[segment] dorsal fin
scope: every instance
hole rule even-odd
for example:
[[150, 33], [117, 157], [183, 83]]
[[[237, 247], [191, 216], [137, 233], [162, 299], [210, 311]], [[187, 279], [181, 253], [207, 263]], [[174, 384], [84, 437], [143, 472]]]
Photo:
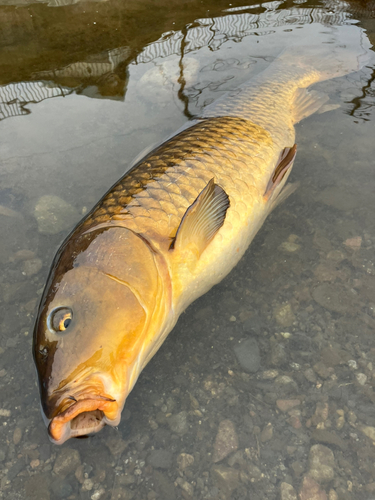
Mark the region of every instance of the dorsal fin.
[[270, 199], [275, 189], [281, 182], [287, 172], [293, 165], [294, 160], [296, 155], [297, 147], [295, 143], [294, 146], [290, 148], [291, 147], [284, 148], [280, 156], [275, 168], [269, 181], [266, 188], [264, 195], [263, 195], [266, 200]]
[[170, 246], [170, 250], [177, 249], [183, 249], [192, 244], [196, 249], [199, 257], [211, 241], [224, 222], [227, 210], [230, 204], [228, 195], [221, 187], [214, 183], [214, 179], [211, 179], [195, 200], [189, 207], [185, 213], [178, 228], [177, 232]]

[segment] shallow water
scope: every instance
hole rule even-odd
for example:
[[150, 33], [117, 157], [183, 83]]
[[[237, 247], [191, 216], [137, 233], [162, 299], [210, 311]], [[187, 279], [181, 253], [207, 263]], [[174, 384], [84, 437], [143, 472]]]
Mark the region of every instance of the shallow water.
[[[129, 397], [118, 429], [106, 428], [90, 439], [71, 440], [60, 447], [50, 444], [41, 415], [31, 350], [31, 339], [36, 308], [54, 254], [67, 233], [143, 150], [163, 140], [225, 91], [233, 89], [265, 68], [289, 42], [301, 39], [314, 22], [332, 26], [352, 22], [367, 29], [368, 37], [375, 43], [373, 4], [286, 2], [242, 5], [238, 2], [191, 1], [83, 2], [52, 0], [49, 4], [0, 0], [0, 237], [0, 498], [13, 499], [223, 499], [288, 500], [286, 482], [305, 499], [375, 499], [375, 396], [373, 388], [375, 380], [375, 217], [374, 141], [375, 133], [375, 66], [370, 65], [357, 73], [315, 86], [328, 94], [336, 109], [310, 117], [296, 126], [298, 153], [291, 180], [300, 182], [300, 188], [268, 218], [241, 262], [224, 281], [188, 308], [156, 356], [147, 366]], [[225, 427], [221, 445], [216, 439]], [[220, 453], [229, 454], [216, 462]]]

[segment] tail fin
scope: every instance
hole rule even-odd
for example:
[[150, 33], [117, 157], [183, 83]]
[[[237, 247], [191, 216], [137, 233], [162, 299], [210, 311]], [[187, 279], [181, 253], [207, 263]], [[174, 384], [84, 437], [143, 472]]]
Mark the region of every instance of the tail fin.
[[[301, 82], [301, 87], [306, 87], [312, 83], [346, 75], [359, 70], [367, 64], [374, 58], [375, 54], [370, 50], [371, 44], [365, 32], [357, 26], [353, 25], [346, 25], [333, 27], [329, 27], [315, 24], [309, 26], [316, 32], [298, 44], [289, 47], [282, 53], [278, 59], [278, 63], [291, 64], [306, 69], [306, 82]], [[312, 74], [311, 69], [316, 74]]]

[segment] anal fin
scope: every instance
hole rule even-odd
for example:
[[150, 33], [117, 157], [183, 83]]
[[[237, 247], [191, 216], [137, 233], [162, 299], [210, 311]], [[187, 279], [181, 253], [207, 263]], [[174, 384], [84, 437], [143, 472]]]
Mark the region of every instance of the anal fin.
[[313, 114], [319, 110], [329, 99], [329, 95], [316, 91], [309, 91], [303, 88], [297, 90], [295, 94], [292, 109], [293, 123], [298, 123], [303, 119]]
[[170, 246], [170, 250], [179, 250], [192, 246], [197, 252], [199, 257], [211, 241], [224, 222], [227, 210], [230, 204], [229, 198], [225, 191], [211, 179], [192, 204], [188, 208], [185, 213], [178, 228], [176, 235], [173, 239]]

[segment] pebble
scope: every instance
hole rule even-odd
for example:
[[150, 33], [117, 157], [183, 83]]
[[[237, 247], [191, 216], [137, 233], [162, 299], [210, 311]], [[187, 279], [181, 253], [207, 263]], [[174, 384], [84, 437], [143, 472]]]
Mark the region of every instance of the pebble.
[[263, 429], [260, 435], [260, 441], [262, 442], [266, 442], [272, 439], [273, 435], [273, 427], [271, 423], [268, 423]]
[[55, 497], [51, 497], [49, 489], [49, 477], [45, 474], [46, 475], [37, 474], [32, 476], [26, 481], [25, 486], [25, 491], [27, 500], [55, 500]]
[[332, 371], [321, 361], [320, 361], [314, 365], [313, 368], [314, 370], [321, 378], [326, 379], [331, 375]]
[[281, 500], [297, 500], [297, 494], [293, 486], [285, 482], [282, 482], [280, 486], [280, 494]]
[[357, 236], [355, 237], [346, 239], [344, 242], [344, 245], [349, 248], [353, 250], [358, 250], [361, 248], [362, 242], [362, 238], [361, 236]]
[[22, 432], [21, 428], [17, 427], [16, 427], [13, 434], [13, 442], [16, 446], [21, 440], [22, 436]]
[[357, 373], [356, 376], [356, 378], [359, 384], [361, 385], [365, 385], [367, 381], [367, 376], [363, 373]]
[[375, 442], [375, 427], [363, 425], [358, 425], [357, 428], [365, 435]]
[[180, 477], [176, 479], [176, 482], [178, 486], [179, 486], [191, 496], [189, 497], [193, 497], [194, 493], [194, 489], [193, 485], [188, 482], [187, 481]]
[[312, 296], [315, 301], [324, 308], [330, 311], [336, 312], [341, 314], [345, 314], [349, 312], [353, 309], [353, 297], [350, 297], [345, 288], [337, 284], [323, 283], [315, 288], [312, 292]]
[[303, 479], [299, 495], [300, 500], [327, 500], [327, 496], [325, 491], [320, 488], [319, 484], [312, 479], [308, 474]]
[[352, 359], [350, 360], [348, 360], [348, 364], [349, 368], [354, 369], [352, 370], [356, 370], [358, 369], [358, 365], [356, 361]]
[[217, 485], [230, 493], [238, 486], [239, 480], [239, 472], [235, 469], [229, 468], [222, 465], [217, 465], [212, 467], [211, 472], [211, 476], [214, 483], [219, 484]]
[[233, 422], [230, 420], [224, 420], [220, 422], [214, 445], [214, 447], [212, 459], [214, 463], [216, 463], [222, 460], [227, 456], [234, 451], [238, 450], [238, 438]]
[[35, 258], [35, 252], [32, 251], [27, 249], [25, 249], [17, 251], [11, 259], [11, 261], [20, 261], [31, 260]]
[[286, 412], [297, 406], [298, 406], [301, 404], [300, 400], [297, 399], [283, 400], [280, 399], [276, 401], [277, 408], [278, 407], [282, 412]]
[[25, 468], [25, 463], [24, 459], [19, 459], [14, 465], [10, 467], [7, 474], [7, 478], [11, 481]]
[[334, 445], [340, 448], [341, 450], [346, 451], [348, 447], [347, 443], [338, 435], [334, 432], [323, 429], [316, 429], [312, 431], [311, 437], [316, 441]]
[[43, 195], [37, 202], [34, 209], [34, 216], [37, 222], [39, 232], [45, 234], [56, 234], [70, 228], [79, 220], [81, 216], [75, 208], [59, 197], [54, 195]]
[[64, 499], [72, 494], [73, 490], [72, 486], [69, 483], [69, 482], [61, 478], [59, 478], [51, 484], [51, 489], [53, 493], [53, 497], [52, 495], [53, 500], [58, 499]]
[[40, 460], [38, 459], [34, 459], [36, 460], [32, 460], [30, 463], [31, 468], [33, 469], [37, 468], [40, 464]]
[[57, 475], [63, 478], [69, 474], [77, 469], [81, 462], [79, 453], [77, 450], [69, 448], [65, 448], [60, 451], [57, 457], [53, 468], [53, 472]]
[[102, 498], [106, 492], [104, 488], [100, 488], [100, 489], [95, 491], [91, 496], [91, 500], [100, 500], [100, 498]]
[[191, 455], [186, 453], [182, 453], [178, 456], [177, 460], [177, 464], [180, 470], [184, 470], [190, 466], [193, 465], [194, 461], [194, 457]]
[[160, 449], [158, 450], [154, 450], [148, 455], [147, 459], [147, 463], [153, 467], [158, 468], [167, 469], [171, 467], [172, 463], [172, 454], [171, 452], [167, 450]]
[[276, 321], [280, 326], [284, 327], [288, 327], [292, 325], [295, 320], [295, 316], [292, 310], [290, 303], [280, 305], [274, 309], [274, 316]]
[[249, 338], [241, 342], [234, 347], [234, 351], [238, 361], [242, 368], [246, 371], [250, 373], [256, 373], [259, 369], [261, 365], [260, 352], [257, 341], [253, 338]]
[[279, 249], [285, 252], [292, 253], [298, 251], [301, 247], [302, 246], [294, 242], [288, 241], [284, 241], [279, 247]]
[[23, 266], [23, 274], [27, 276], [32, 276], [38, 273], [41, 269], [43, 264], [41, 259], [37, 258], [36, 258], [24, 261]]
[[330, 482], [334, 478], [334, 474], [335, 460], [334, 455], [331, 449], [327, 447], [320, 444], [312, 446], [309, 453], [309, 476], [318, 483], [322, 484]]
[[167, 421], [171, 431], [181, 436], [187, 433], [189, 428], [189, 426], [187, 418], [187, 411], [183, 411], [179, 413], [171, 416]]
[[287, 355], [283, 344], [278, 342], [274, 339], [271, 339], [270, 346], [270, 351], [268, 356], [268, 360], [271, 365], [275, 367], [279, 367], [287, 363]]
[[11, 411], [6, 409], [0, 409], [0, 416], [3, 417], [10, 417], [11, 415]]
[[317, 378], [312, 368], [309, 368], [304, 371], [304, 375], [307, 380], [312, 383], [315, 383], [317, 379]]
[[106, 446], [108, 447], [112, 455], [116, 457], [120, 456], [123, 452], [126, 449], [127, 445], [125, 441], [119, 437], [114, 437], [105, 441]]
[[271, 380], [277, 377], [279, 374], [278, 370], [267, 370], [263, 372], [262, 377], [263, 379], [267, 380]]

